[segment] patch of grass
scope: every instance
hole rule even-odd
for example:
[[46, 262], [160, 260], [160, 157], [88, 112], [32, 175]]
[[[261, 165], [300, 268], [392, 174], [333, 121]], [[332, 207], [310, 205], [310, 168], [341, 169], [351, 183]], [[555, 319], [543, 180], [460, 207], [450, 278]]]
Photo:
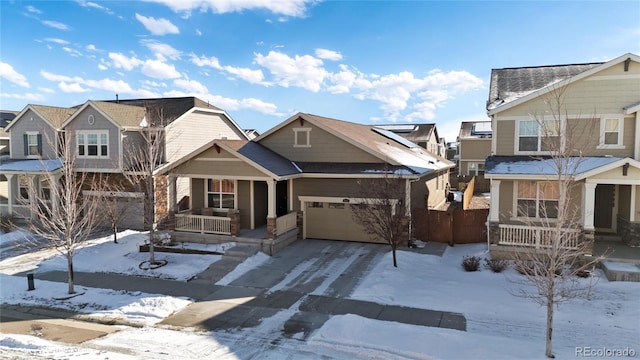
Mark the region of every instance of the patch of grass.
[[481, 258], [477, 256], [465, 256], [462, 261], [462, 265], [465, 270], [465, 271], [470, 272], [478, 271], [480, 267], [480, 262]]

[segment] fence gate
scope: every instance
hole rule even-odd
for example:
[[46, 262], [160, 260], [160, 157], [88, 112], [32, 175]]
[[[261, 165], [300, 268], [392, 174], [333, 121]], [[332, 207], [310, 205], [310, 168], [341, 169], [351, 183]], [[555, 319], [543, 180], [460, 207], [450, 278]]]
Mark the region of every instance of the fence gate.
[[414, 210], [412, 222], [413, 230], [413, 236], [417, 239], [424, 241], [442, 242], [452, 244], [478, 243], [487, 241], [486, 226], [486, 221], [489, 213], [488, 209], [481, 209], [465, 210], [457, 208], [452, 210], [444, 211], [417, 209]]

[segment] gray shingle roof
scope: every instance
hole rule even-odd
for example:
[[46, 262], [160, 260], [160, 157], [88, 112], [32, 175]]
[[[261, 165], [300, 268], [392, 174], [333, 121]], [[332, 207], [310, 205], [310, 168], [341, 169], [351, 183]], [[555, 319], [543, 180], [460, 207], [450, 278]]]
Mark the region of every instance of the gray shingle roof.
[[108, 102], [91, 101], [92, 104], [110, 117], [110, 118], [121, 126], [126, 127], [138, 127], [145, 116], [145, 108], [137, 106], [133, 106]]
[[30, 107], [36, 111], [48, 121], [52, 124], [59, 129], [63, 122], [69, 118], [77, 109], [76, 107], [70, 108], [61, 107], [38, 105], [30, 105]]
[[491, 74], [489, 97], [487, 103], [487, 109], [490, 110], [504, 104], [508, 103], [535, 91], [557, 82], [567, 79], [604, 63], [593, 63], [543, 66], [512, 68], [492, 69]]
[[219, 111], [223, 111], [223, 110], [195, 97], [180, 97], [178, 98], [159, 98], [137, 99], [130, 99], [108, 100], [102, 101], [105, 102], [116, 103], [126, 105], [130, 105], [142, 107], [148, 107], [152, 112], [157, 110], [162, 112], [162, 117], [166, 120], [167, 124], [170, 123], [194, 107], [206, 108]]
[[484, 132], [479, 132], [476, 128], [476, 124], [489, 125], [491, 124], [491, 121], [474, 121], [470, 122], [462, 122], [459, 134], [459, 138], [488, 138], [492, 138], [492, 131]]
[[252, 141], [242, 140], [219, 140], [214, 141], [225, 145], [234, 150], [243, 156], [258, 164], [269, 171], [278, 176], [284, 176], [298, 174], [299, 172], [298, 168], [289, 160], [258, 143]]

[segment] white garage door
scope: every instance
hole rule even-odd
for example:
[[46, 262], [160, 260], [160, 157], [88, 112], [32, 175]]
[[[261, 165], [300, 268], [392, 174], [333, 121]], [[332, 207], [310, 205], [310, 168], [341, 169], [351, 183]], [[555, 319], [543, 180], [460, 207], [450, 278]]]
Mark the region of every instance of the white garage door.
[[385, 242], [378, 239], [372, 239], [372, 236], [366, 233], [361, 225], [354, 221], [352, 216], [351, 205], [349, 203], [335, 202], [305, 202], [305, 215], [306, 237], [309, 238], [352, 241], [365, 242]]
[[[102, 194], [99, 196], [108, 196], [116, 200], [119, 213], [123, 215], [119, 218], [118, 228], [122, 230], [128, 229], [135, 230], [144, 230], [144, 194], [140, 192], [119, 192], [117, 193]], [[101, 219], [106, 225], [110, 224], [110, 220], [106, 214], [107, 213], [100, 214], [100, 209], [98, 215], [103, 217]], [[90, 191], [85, 191], [84, 196], [91, 196], [97, 193]], [[103, 200], [104, 206], [110, 206], [107, 200]]]

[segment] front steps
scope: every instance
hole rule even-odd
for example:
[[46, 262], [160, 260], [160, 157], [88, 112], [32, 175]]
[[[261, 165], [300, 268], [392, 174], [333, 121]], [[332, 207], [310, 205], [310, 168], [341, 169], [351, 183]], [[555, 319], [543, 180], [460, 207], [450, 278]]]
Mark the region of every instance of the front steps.
[[609, 281], [619, 281], [640, 282], [640, 265], [628, 262], [603, 261], [601, 264], [602, 269], [606, 276]]

